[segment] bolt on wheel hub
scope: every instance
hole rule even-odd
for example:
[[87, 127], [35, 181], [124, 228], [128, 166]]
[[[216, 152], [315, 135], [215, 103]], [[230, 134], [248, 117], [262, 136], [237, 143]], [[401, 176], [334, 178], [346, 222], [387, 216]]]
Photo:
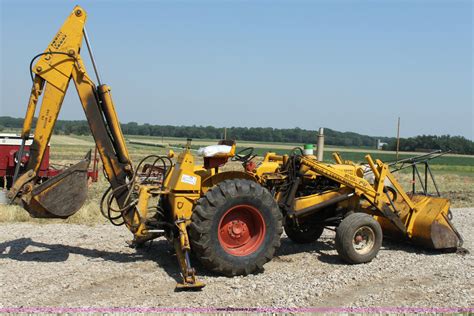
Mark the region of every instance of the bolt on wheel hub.
[[225, 212], [219, 223], [218, 230], [218, 238], [221, 246], [229, 254], [237, 256], [245, 256], [257, 251], [262, 244], [265, 236], [265, 222], [259, 210], [252, 206], [248, 205], [238, 205], [231, 208]]
[[356, 231], [353, 238], [353, 247], [356, 252], [360, 254], [366, 254], [370, 252], [371, 251], [375, 244], [375, 233], [371, 227], [365, 226], [363, 226], [356, 230]]

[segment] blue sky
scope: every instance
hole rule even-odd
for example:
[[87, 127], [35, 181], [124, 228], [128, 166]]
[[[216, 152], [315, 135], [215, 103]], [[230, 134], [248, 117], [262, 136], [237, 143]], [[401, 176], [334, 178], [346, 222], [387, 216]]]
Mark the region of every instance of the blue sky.
[[[374, 1], [121, 1], [1, 1], [1, 50], [0, 115], [24, 116], [31, 83], [28, 72], [29, 60], [36, 54], [43, 51], [77, 2], [88, 11], [87, 29], [91, 38], [102, 80], [110, 85], [121, 121], [158, 124], [187, 125], [297, 127], [316, 130], [320, 126], [372, 135], [395, 136], [397, 116], [401, 117], [401, 137], [423, 134], [440, 134], [462, 135], [474, 140], [473, 95], [473, 23], [473, 5], [471, 1]], [[60, 119], [85, 119], [75, 89], [71, 86], [65, 100]]]

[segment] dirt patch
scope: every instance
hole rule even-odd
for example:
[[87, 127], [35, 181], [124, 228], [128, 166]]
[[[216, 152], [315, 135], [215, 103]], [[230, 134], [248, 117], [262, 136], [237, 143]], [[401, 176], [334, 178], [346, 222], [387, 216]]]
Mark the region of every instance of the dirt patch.
[[450, 199], [453, 206], [458, 207], [467, 207], [474, 204], [474, 192], [470, 190], [469, 190], [461, 191], [455, 191], [441, 192], [441, 196]]

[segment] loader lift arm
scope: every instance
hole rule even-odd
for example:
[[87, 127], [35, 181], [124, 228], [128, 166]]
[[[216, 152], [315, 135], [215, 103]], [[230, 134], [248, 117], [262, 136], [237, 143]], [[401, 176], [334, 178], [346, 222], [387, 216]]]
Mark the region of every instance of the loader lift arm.
[[[438, 197], [432, 197], [424, 195], [408, 195], [390, 171], [389, 166], [378, 159], [374, 162], [370, 155], [366, 155], [365, 157], [375, 177], [375, 183], [372, 184], [362, 177], [336, 169], [332, 166], [307, 157], [300, 157], [300, 175], [309, 170], [335, 181], [353, 190], [354, 194], [368, 202], [376, 211], [374, 215], [387, 227], [397, 231], [399, 235], [425, 247], [437, 249], [454, 249], [461, 246], [463, 241], [461, 236], [454, 227], [449, 218], [449, 200]], [[385, 185], [385, 179], [388, 179], [399, 198], [392, 198]]]
[[[438, 195], [434, 196], [427, 194], [425, 185], [421, 194], [414, 191], [407, 193], [390, 170], [390, 165], [378, 159], [374, 161], [370, 155], [366, 155], [367, 166], [356, 164], [350, 161], [343, 161], [339, 154], [333, 155], [336, 163], [331, 164], [316, 160], [316, 156], [295, 154], [279, 156], [268, 152], [264, 160], [255, 172], [264, 185], [274, 192], [281, 208], [296, 228], [311, 232], [310, 228], [299, 228], [299, 224], [313, 221], [313, 225], [329, 224], [328, 226], [337, 226], [352, 212], [367, 213], [379, 222], [385, 234], [403, 240], [431, 249], [457, 249], [463, 245], [463, 239], [451, 221], [450, 201]], [[428, 157], [424, 155], [409, 161], [410, 165]], [[369, 172], [373, 174], [373, 182], [364, 176]], [[336, 186], [327, 184], [326, 180], [332, 181]], [[424, 171], [430, 173], [429, 167]]]

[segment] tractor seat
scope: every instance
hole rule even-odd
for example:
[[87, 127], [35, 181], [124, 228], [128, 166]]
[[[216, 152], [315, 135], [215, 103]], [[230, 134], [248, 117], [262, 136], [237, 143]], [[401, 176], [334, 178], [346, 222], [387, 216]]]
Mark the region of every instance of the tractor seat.
[[201, 148], [198, 150], [198, 154], [204, 157], [204, 166], [206, 169], [217, 168], [223, 165], [227, 162], [229, 158], [233, 157], [235, 154], [235, 141], [222, 140], [216, 145], [212, 145]]
[[207, 158], [212, 157], [223, 157], [227, 156], [231, 157], [232, 146], [224, 145], [212, 145], [200, 148], [199, 149], [197, 153], [203, 157]]

